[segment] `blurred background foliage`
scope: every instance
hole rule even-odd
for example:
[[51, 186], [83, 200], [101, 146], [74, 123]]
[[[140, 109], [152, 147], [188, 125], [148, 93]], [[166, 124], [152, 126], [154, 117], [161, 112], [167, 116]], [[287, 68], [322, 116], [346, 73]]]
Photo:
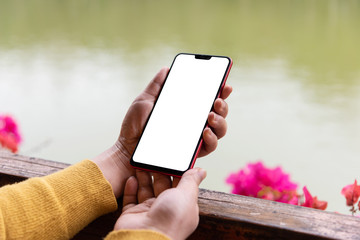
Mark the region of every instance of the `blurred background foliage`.
[[264, 0], [246, 1], [210, 1], [206, 0], [192, 1], [102, 1], [82, 0], [48, 1], [40, 0], [22, 1], [2, 0], [0, 11], [0, 46], [5, 47], [15, 47], [19, 45], [38, 45], [54, 41], [81, 46], [107, 48], [121, 48], [131, 53], [148, 49], [157, 46], [167, 46], [185, 49], [191, 52], [195, 50], [201, 52], [210, 50], [215, 54], [231, 55], [236, 62], [257, 58], [285, 58], [291, 67], [302, 68], [314, 76], [309, 84], [326, 84], [346, 81], [350, 86], [357, 80], [360, 63], [360, 25], [360, 1], [354, 1], [324, 1], [286, 1], [268, 1]]

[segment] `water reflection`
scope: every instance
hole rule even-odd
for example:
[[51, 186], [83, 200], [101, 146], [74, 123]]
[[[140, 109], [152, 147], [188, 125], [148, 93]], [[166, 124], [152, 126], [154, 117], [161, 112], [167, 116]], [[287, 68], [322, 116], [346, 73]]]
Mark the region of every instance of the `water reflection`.
[[183, 1], [179, 2], [159, 1], [148, 1], [139, 3], [132, 1], [54, 1], [32, 0], [28, 1], [1, 1], [0, 6], [0, 111], [14, 114], [20, 122], [24, 135], [23, 153], [60, 161], [74, 162], [85, 157], [92, 157], [111, 144], [117, 135], [120, 124], [127, 108], [133, 99], [161, 67], [170, 63], [177, 52], [198, 52], [232, 56], [235, 64], [228, 80], [234, 86], [234, 92], [230, 99], [229, 132], [215, 153], [197, 163], [208, 170], [209, 176], [202, 187], [224, 191], [230, 189], [223, 183], [227, 174], [239, 168], [249, 161], [261, 158], [270, 166], [281, 164], [300, 184], [306, 184], [310, 191], [329, 202], [329, 210], [346, 212], [345, 201], [339, 193], [343, 186], [352, 182], [359, 173], [355, 171], [360, 154], [358, 146], [360, 142], [360, 50], [359, 2], [355, 1], [227, 1]]

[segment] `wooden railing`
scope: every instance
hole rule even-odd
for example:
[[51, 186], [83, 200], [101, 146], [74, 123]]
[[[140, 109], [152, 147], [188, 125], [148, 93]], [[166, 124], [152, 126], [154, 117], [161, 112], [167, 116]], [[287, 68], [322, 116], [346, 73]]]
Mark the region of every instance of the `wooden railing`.
[[[230, 194], [202, 189], [200, 189], [199, 197], [200, 217], [200, 222], [198, 227], [194, 233], [190, 236], [190, 239], [360, 239], [360, 218], [329, 212], [312, 209], [265, 200]], [[47, 175], [65, 168], [69, 165], [68, 164], [13, 154], [5, 152], [0, 152], [0, 186], [24, 180], [31, 177], [38, 177]], [[107, 233], [111, 231], [116, 220], [120, 214], [120, 209], [118, 211], [101, 217], [90, 224], [77, 235], [73, 239], [102, 239]]]

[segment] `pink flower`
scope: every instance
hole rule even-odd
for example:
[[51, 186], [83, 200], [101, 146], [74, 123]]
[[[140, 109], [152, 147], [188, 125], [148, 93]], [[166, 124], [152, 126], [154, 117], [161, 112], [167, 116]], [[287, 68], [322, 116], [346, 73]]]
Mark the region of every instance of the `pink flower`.
[[7, 135], [3, 133], [0, 133], [0, 148], [1, 146], [10, 150], [14, 153], [16, 153], [18, 149], [18, 146], [15, 140], [12, 136]]
[[303, 188], [304, 195], [305, 197], [305, 201], [301, 206], [318, 209], [325, 210], [327, 207], [327, 203], [326, 201], [322, 201], [318, 200], [316, 196], [314, 197], [312, 197], [312, 196], [308, 190], [306, 186], [304, 187]]
[[[300, 195], [297, 192], [297, 184], [291, 182], [288, 174], [284, 173], [280, 167], [278, 167], [271, 169], [264, 166], [260, 160], [258, 163], [249, 164], [243, 169], [236, 173], [230, 174], [226, 180], [228, 183], [233, 185], [232, 193], [260, 198], [296, 205], [300, 205], [299, 200]], [[324, 210], [327, 208], [327, 202], [318, 200], [316, 196], [314, 197], [310, 194], [306, 187], [303, 188], [305, 198], [305, 202], [301, 204], [301, 206]]]
[[0, 133], [11, 135], [12, 135], [16, 143], [20, 143], [22, 140], [18, 130], [18, 127], [15, 121], [11, 116], [5, 115], [0, 115]]
[[0, 144], [2, 147], [7, 148], [13, 152], [16, 152], [18, 148], [18, 145], [21, 141], [22, 140], [20, 135], [18, 129], [17, 125], [15, 121], [11, 116], [5, 115], [0, 115]]
[[[357, 185], [357, 181], [355, 180], [354, 184], [351, 184], [346, 186], [342, 189], [341, 194], [345, 196], [346, 200], [346, 202], [347, 206], [353, 206], [358, 200], [360, 196], [360, 185]], [[359, 203], [359, 209], [360, 207], [360, 201]]]
[[284, 173], [280, 167], [277, 167], [273, 169], [267, 168], [260, 161], [252, 164], [251, 163], [237, 173], [230, 174], [226, 181], [228, 183], [233, 185], [232, 193], [242, 195], [255, 197], [277, 201], [287, 203], [294, 204], [298, 204], [298, 195], [296, 194], [297, 184], [290, 181], [288, 174]]

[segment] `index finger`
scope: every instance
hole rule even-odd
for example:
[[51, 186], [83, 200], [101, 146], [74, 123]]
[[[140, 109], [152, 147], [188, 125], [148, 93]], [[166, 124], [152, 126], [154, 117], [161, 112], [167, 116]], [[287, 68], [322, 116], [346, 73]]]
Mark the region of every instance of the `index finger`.
[[138, 183], [138, 193], [137, 191], [138, 202], [141, 203], [147, 200], [154, 197], [153, 187], [152, 178], [150, 174], [150, 172], [148, 172], [141, 170], [136, 170], [136, 176]]
[[123, 205], [122, 212], [124, 212], [128, 209], [136, 205], [137, 203], [137, 197], [138, 183], [135, 177], [133, 176], [131, 176], [126, 182], [124, 191], [123, 200]]
[[220, 95], [220, 98], [224, 99], [224, 100], [229, 97], [229, 96], [231, 93], [233, 89], [232, 86], [231, 86], [227, 84], [226, 83]]

